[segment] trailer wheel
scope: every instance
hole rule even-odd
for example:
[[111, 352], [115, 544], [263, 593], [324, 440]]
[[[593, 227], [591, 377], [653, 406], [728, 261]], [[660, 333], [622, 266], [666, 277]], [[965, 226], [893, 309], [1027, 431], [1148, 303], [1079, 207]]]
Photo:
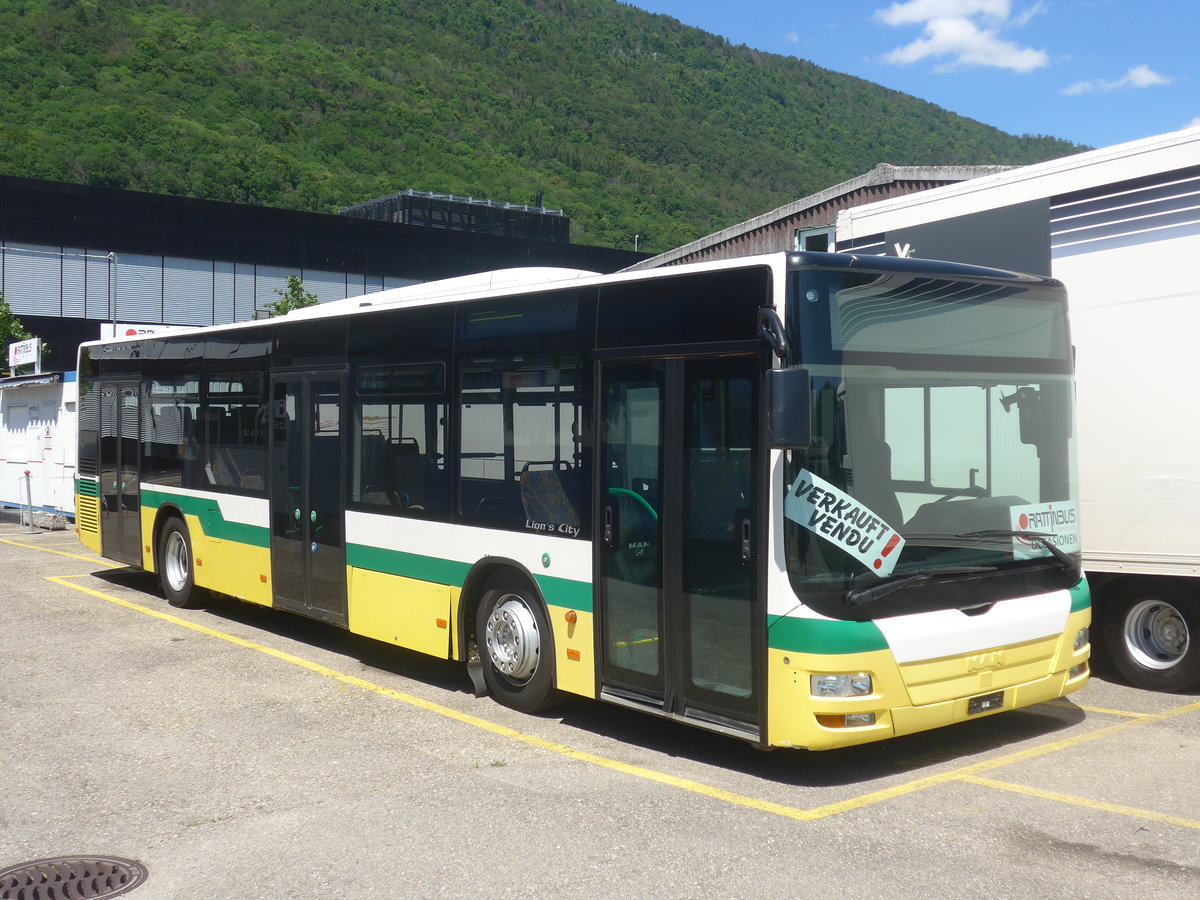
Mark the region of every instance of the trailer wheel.
[[179, 518], [172, 516], [163, 523], [159, 538], [158, 566], [160, 581], [164, 594], [170, 605], [180, 608], [199, 608], [209, 600], [209, 592], [195, 585], [194, 572], [194, 558], [187, 526]]
[[1106, 650], [1113, 665], [1121, 675], [1137, 688], [1160, 691], [1184, 691], [1200, 683], [1200, 601], [1195, 594], [1173, 583], [1146, 581], [1131, 583], [1118, 591], [1106, 613], [1103, 627]]

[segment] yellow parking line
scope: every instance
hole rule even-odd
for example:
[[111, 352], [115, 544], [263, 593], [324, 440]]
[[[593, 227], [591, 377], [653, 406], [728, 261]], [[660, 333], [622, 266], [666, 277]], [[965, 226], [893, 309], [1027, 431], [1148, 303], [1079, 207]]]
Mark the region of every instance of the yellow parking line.
[[1048, 701], [1040, 705], [1057, 706], [1067, 708], [1076, 708], [1098, 714], [1130, 718], [1141, 718], [1150, 714], [1097, 707], [1063, 699]]
[[1038, 788], [1004, 782], [972, 775], [960, 776], [959, 780], [988, 787], [1073, 805], [1124, 815], [1191, 829], [1200, 830], [1200, 820], [1162, 814], [1152, 811], [1043, 790]]
[[0, 538], [0, 542], [14, 546], [25, 548], [81, 560], [110, 568], [124, 568], [123, 564], [111, 562], [95, 556], [86, 556], [39, 546], [29, 543]]
[[813, 821], [860, 808], [957, 780], [965, 781], [978, 774], [1099, 739], [1120, 731], [1194, 711], [1200, 711], [1200, 702], [1165, 712], [1139, 718], [953, 770], [812, 809], [805, 810], [755, 798], [582, 751], [519, 731], [412, 695], [394, 690], [336, 670], [306, 659], [119, 598], [113, 595], [71, 582], [69, 578], [89, 577], [82, 575], [47, 578], [52, 582], [179, 626], [262, 653], [348, 685], [354, 686], [521, 743], [594, 765], [712, 798], [724, 802], [801, 821]]
[[733, 793], [722, 789], [610, 759], [520, 732], [502, 725], [352, 676], [303, 658], [183, 619], [172, 614], [161, 612], [85, 586], [72, 583], [68, 579], [88, 576], [55, 576], [47, 580], [173, 624], [265, 654], [343, 683], [348, 684], [516, 741], [578, 760], [732, 803], [803, 820], [818, 819], [821, 815]]
[[1080, 704], [1075, 704], [1078, 708], [1091, 713], [1127, 718], [1132, 719], [1144, 718], [1152, 714], [1137, 712], [1111, 709]]

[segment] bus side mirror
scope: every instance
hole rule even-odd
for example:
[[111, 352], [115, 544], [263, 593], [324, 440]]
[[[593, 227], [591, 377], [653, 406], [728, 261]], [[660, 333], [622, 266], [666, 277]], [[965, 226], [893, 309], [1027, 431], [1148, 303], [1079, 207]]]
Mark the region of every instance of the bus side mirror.
[[811, 443], [811, 380], [809, 370], [801, 368], [771, 369], [767, 374], [768, 414], [768, 442], [772, 449], [793, 448], [807, 448]]

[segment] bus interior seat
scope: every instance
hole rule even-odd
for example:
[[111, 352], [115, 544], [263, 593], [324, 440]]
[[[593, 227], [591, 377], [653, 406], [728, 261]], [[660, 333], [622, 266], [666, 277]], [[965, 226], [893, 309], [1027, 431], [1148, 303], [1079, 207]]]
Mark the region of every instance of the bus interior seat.
[[897, 496], [892, 476], [890, 444], [880, 438], [865, 442], [860, 440], [853, 444], [852, 488], [850, 493], [891, 528], [899, 530], [906, 522]]
[[386, 442], [382, 431], [363, 431], [360, 437], [359, 452], [359, 468], [355, 483], [361, 486], [358, 497], [362, 502], [378, 506], [399, 506], [399, 499], [390, 485], [386, 453]]
[[183, 441], [184, 423], [184, 409], [176, 403], [161, 404], [156, 411], [155, 404], [147, 403], [145, 407], [150, 421], [150, 433], [153, 437], [152, 443], [164, 445], [173, 445], [177, 446]]
[[420, 509], [424, 508], [428, 474], [428, 463], [421, 453], [420, 446], [414, 438], [403, 438], [389, 441], [387, 445], [387, 474], [384, 481], [399, 499], [400, 505], [409, 508]]
[[231, 481], [227, 466], [218, 454], [222, 441], [222, 435], [226, 428], [226, 414], [223, 408], [207, 408], [201, 410], [197, 420], [200, 439], [204, 450], [204, 471], [209, 485], [229, 485]]
[[527, 521], [571, 526], [578, 529], [580, 525], [580, 518], [572, 498], [577, 494], [575, 487], [576, 482], [575, 473], [566, 462], [540, 461], [529, 461], [522, 467], [520, 482], [520, 496]]

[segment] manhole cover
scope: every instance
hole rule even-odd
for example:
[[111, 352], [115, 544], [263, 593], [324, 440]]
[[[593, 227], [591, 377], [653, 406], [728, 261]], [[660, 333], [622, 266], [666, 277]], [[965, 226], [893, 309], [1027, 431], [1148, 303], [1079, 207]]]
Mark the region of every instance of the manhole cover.
[[74, 856], [39, 860], [0, 870], [0, 900], [83, 900], [87, 898], [108, 898], [124, 894], [144, 882], [148, 874], [146, 869], [140, 862], [112, 857]]

